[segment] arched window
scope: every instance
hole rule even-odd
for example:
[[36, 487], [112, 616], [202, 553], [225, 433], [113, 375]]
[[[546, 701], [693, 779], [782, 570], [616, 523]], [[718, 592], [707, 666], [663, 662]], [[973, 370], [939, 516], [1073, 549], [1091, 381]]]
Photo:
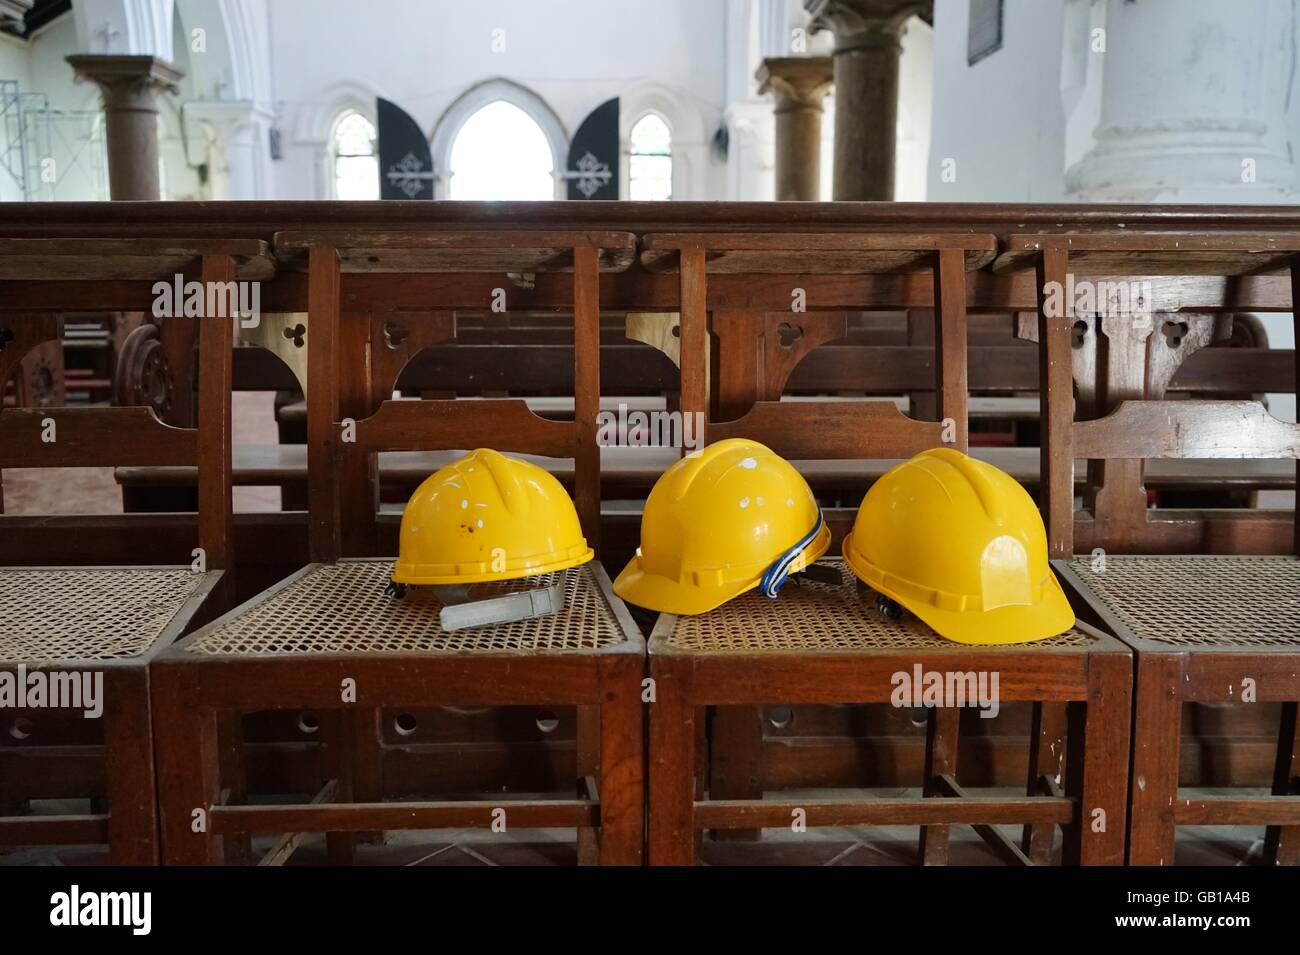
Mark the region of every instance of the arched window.
[[503, 100], [496, 100], [478, 109], [459, 128], [452, 143], [449, 160], [450, 169], [449, 198], [471, 200], [549, 200], [555, 198], [554, 156], [547, 138], [539, 124], [521, 108]]
[[671, 131], [663, 118], [655, 113], [648, 113], [635, 123], [630, 132], [629, 195], [631, 200], [667, 200], [672, 198], [672, 172]]
[[377, 139], [375, 127], [366, 117], [355, 111], [349, 110], [341, 115], [334, 126], [331, 138], [331, 150], [333, 169], [333, 194], [335, 198], [347, 200], [374, 200], [379, 198]]

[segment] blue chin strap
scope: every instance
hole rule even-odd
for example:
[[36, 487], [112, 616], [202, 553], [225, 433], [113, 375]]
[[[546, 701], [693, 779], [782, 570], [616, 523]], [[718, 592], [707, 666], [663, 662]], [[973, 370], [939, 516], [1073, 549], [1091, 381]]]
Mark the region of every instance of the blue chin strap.
[[763, 594], [772, 599], [776, 599], [781, 588], [789, 578], [791, 566], [796, 562], [803, 552], [816, 538], [825, 522], [819, 509], [817, 523], [800, 541], [780, 555], [765, 572], [760, 581], [760, 589]]

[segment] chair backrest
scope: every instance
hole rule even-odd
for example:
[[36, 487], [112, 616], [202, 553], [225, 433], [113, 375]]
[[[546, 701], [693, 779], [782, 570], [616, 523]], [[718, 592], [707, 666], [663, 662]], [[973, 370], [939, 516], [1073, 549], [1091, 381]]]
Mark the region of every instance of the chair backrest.
[[[1146, 358], [1147, 339], [1161, 332], [1151, 314], [1142, 308], [1140, 283], [1125, 309], [1102, 308], [1099, 320], [1110, 353], [1099, 374], [1098, 417], [1077, 421], [1071, 368], [1076, 296], [1068, 292], [1097, 277], [1119, 290], [1118, 279], [1171, 275], [1199, 275], [1230, 281], [1237, 276], [1290, 273], [1294, 298], [1300, 235], [1285, 233], [1104, 233], [1010, 236], [993, 269], [1002, 272], [1034, 267], [1038, 277], [1042, 439], [1041, 495], [1052, 557], [1070, 556], [1075, 550], [1074, 459], [1105, 462], [1100, 488], [1091, 495], [1092, 517], [1099, 528], [1091, 544], [1139, 550], [1168, 549], [1171, 545], [1146, 532], [1151, 526], [1141, 482], [1141, 461], [1154, 458], [1296, 459], [1300, 479], [1300, 426], [1274, 418], [1258, 400], [1164, 400], [1168, 369], [1155, 369]], [[1227, 533], [1231, 545], [1250, 549], [1278, 549], [1269, 545], [1290, 536], [1289, 550], [1300, 547], [1293, 515], [1276, 535], [1258, 535], [1252, 542]], [[1192, 531], [1203, 546], [1223, 547], [1203, 522]], [[1260, 525], [1257, 515], [1244, 516]]]
[[[138, 466], [198, 466], [198, 543], [208, 570], [231, 567], [232, 518], [231, 495], [231, 349], [240, 300], [237, 282], [257, 282], [274, 274], [274, 262], [265, 243], [254, 240], [220, 240], [0, 239], [0, 303], [5, 281], [46, 280], [65, 282], [154, 281], [160, 300], [155, 312], [167, 322], [198, 321], [199, 365], [197, 428], [180, 428], [163, 423], [150, 407], [7, 408], [0, 411], [0, 468], [48, 468]], [[24, 355], [38, 344], [61, 337], [61, 319], [55, 314], [0, 313], [0, 382], [8, 379]], [[0, 563], [30, 562], [20, 536], [0, 534]], [[47, 538], [60, 536], [59, 523], [51, 520], [40, 532]], [[75, 535], [61, 551], [77, 553]], [[149, 562], [150, 552], [136, 548], [136, 556]], [[173, 386], [188, 389], [188, 381]]]
[[[455, 450], [487, 445], [499, 451], [575, 459], [575, 503], [588, 541], [598, 548], [600, 524], [600, 466], [597, 433], [600, 391], [599, 274], [628, 268], [636, 249], [633, 235], [619, 232], [550, 232], [500, 229], [464, 232], [279, 233], [275, 239], [276, 254], [287, 268], [307, 268], [309, 351], [308, 446], [309, 540], [312, 560], [334, 560], [358, 546], [367, 547], [365, 523], [372, 525], [376, 506], [373, 459], [377, 452]], [[401, 366], [426, 342], [444, 335], [449, 314], [437, 312], [403, 318], [404, 329], [424, 327], [425, 332], [396, 343], [397, 358], [385, 350], [395, 343], [382, 341], [391, 316], [343, 314], [343, 275], [354, 272], [443, 275], [449, 283], [468, 273], [501, 274], [500, 294], [507, 299], [513, 276], [550, 272], [572, 272], [573, 287], [574, 421], [555, 421], [536, 416], [522, 399], [454, 400], [377, 400], [370, 410], [376, 382], [386, 382], [389, 393]], [[362, 531], [357, 536], [341, 534], [342, 501], [360, 513]], [[347, 412], [359, 407], [369, 414], [353, 420]], [[428, 335], [429, 324], [442, 330]]]
[[[800, 301], [808, 310], [786, 316], [761, 316], [765, 323], [782, 322], [761, 334], [763, 348], [780, 349], [793, 342], [787, 362], [789, 369], [818, 344], [843, 334], [844, 314], [818, 315], [816, 302], [818, 278], [840, 274], [891, 274], [906, 282], [919, 274], [932, 276], [935, 308], [934, 375], [939, 421], [919, 421], [904, 416], [893, 401], [841, 401], [787, 402], [757, 399], [745, 409], [724, 401], [720, 406], [742, 414], [735, 419], [706, 421], [705, 442], [740, 436], [756, 439], [789, 459], [903, 458], [943, 443], [965, 450], [967, 443], [966, 273], [991, 262], [997, 246], [993, 235], [969, 234], [896, 233], [734, 233], [650, 234], [643, 237], [642, 266], [652, 271], [677, 271], [680, 277], [681, 410], [708, 415], [710, 408], [709, 308], [714, 305], [713, 330], [722, 332], [734, 317], [709, 299], [709, 274], [794, 274], [810, 278], [801, 296], [792, 288], [792, 303]], [[734, 333], [729, 337], [744, 349], [746, 336]]]

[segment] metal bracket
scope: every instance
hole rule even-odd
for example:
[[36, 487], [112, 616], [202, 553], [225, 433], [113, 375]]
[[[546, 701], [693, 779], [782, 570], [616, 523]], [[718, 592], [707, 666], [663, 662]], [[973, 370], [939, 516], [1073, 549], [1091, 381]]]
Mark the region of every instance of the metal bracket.
[[444, 604], [440, 612], [440, 625], [447, 631], [532, 619], [558, 612], [564, 608], [564, 589], [562, 581], [551, 586], [475, 601], [468, 600], [470, 587], [466, 585], [448, 585], [433, 588], [436, 595]]

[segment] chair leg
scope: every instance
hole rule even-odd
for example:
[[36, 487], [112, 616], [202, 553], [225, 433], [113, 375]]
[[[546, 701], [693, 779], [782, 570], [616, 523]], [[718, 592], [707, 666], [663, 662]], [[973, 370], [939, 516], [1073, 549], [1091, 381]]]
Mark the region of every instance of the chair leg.
[[1175, 836], [1174, 805], [1178, 789], [1182, 706], [1178, 694], [1181, 672], [1179, 657], [1167, 654], [1142, 654], [1137, 659], [1136, 700], [1134, 708], [1128, 858], [1129, 865], [1173, 865]]
[[[1283, 703], [1276, 764], [1272, 791], [1274, 795], [1300, 795], [1300, 704], [1294, 702]], [[1264, 857], [1267, 863], [1275, 865], [1300, 865], [1300, 826], [1269, 826], [1266, 831], [1264, 850]]]
[[[1066, 704], [1051, 702], [1035, 702], [1033, 706], [1033, 715], [1031, 728], [1027, 796], [1042, 795], [1044, 777], [1054, 780], [1063, 779], [1066, 738]], [[1052, 824], [1031, 824], [1024, 827], [1022, 839], [1022, 850], [1035, 865], [1048, 864], [1051, 860], [1055, 828]]]
[[[711, 797], [721, 799], [759, 799], [762, 795], [763, 710], [758, 706], [719, 706], [714, 708], [711, 726], [709, 789]], [[761, 840], [761, 830], [757, 829], [718, 830], [710, 835], [715, 841], [752, 842]]]
[[[577, 789], [580, 797], [586, 794], [584, 781], [588, 777], [595, 778], [600, 767], [601, 731], [601, 706], [588, 705], [576, 707], [575, 762], [575, 774], [577, 778]], [[578, 864], [584, 866], [599, 864], [599, 829], [591, 827], [580, 827], [577, 833], [577, 844]], [[598, 792], [603, 803], [604, 792], [599, 786]]]
[[[347, 728], [351, 735], [352, 797], [359, 802], [382, 802], [382, 710], [375, 708], [346, 710]], [[353, 833], [356, 844], [383, 845], [385, 840], [385, 832], [369, 830]]]
[[[923, 792], [924, 796], [942, 798], [943, 794], [934, 781], [941, 774], [956, 775], [959, 738], [960, 709], [955, 707], [933, 707], [929, 715], [925, 761]], [[947, 865], [949, 856], [950, 826], [946, 825], [921, 826], [919, 853], [923, 865]]]
[[[323, 775], [328, 779], [338, 780], [334, 802], [347, 803], [354, 801], [353, 781], [352, 732], [351, 711], [331, 710], [321, 714], [322, 753]], [[354, 862], [356, 839], [355, 833], [347, 831], [326, 833], [327, 856], [331, 865], [350, 865]]]
[[160, 860], [154, 758], [151, 730], [149, 671], [144, 666], [109, 670], [105, 673], [103, 726], [109, 818], [109, 859], [111, 865], [157, 865]]
[[196, 706], [186, 667], [155, 664], [150, 671], [153, 719], [163, 860], [168, 865], [224, 864], [224, 841], [212, 835], [208, 811], [219, 799], [220, 783], [217, 717], [214, 711]]
[[[1087, 702], [1069, 704], [1066, 782], [1068, 795], [1077, 801], [1077, 820], [1066, 829], [1061, 862], [1067, 865], [1123, 865], [1125, 852], [1127, 792], [1132, 706], [1132, 663], [1128, 655], [1099, 655], [1090, 662]], [[1174, 786], [1177, 781], [1175, 760]]]
[[656, 697], [650, 708], [649, 860], [651, 865], [693, 865], [695, 861], [696, 832], [694, 822], [695, 754], [697, 709], [687, 698], [685, 688], [677, 683], [671, 665], [665, 665], [661, 659], [653, 659], [651, 672], [655, 682]]
[[[229, 803], [235, 805], [246, 804], [248, 795], [246, 772], [243, 749], [244, 745], [242, 715], [234, 711], [224, 711], [217, 714], [218, 734], [220, 753], [220, 778], [224, 781], [229, 794]], [[224, 838], [226, 861], [233, 865], [249, 865], [252, 860], [251, 835], [238, 833]]]
[[643, 658], [614, 660], [601, 666], [602, 698], [597, 717], [600, 749], [598, 790], [600, 805], [599, 861], [601, 865], [641, 865], [645, 835], [644, 756], [644, 708], [641, 698], [641, 680], [644, 669]]

